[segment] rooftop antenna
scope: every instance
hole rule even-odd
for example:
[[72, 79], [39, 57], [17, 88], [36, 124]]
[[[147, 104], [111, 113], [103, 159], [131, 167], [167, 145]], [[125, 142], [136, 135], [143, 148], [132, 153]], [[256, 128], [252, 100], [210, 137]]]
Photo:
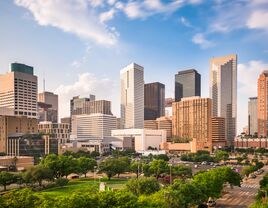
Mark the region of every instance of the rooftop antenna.
[[43, 71], [43, 92], [45, 92], [45, 71]]

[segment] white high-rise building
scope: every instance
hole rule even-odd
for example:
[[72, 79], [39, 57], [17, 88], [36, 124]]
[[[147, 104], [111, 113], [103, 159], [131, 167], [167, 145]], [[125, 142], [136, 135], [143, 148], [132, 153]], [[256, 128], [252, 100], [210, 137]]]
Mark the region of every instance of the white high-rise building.
[[10, 66], [10, 72], [6, 73], [7, 74], [0, 75], [0, 108], [4, 115], [26, 116], [29, 118], [37, 118], [37, 76], [34, 75], [33, 71], [33, 67], [18, 63], [12, 63]]
[[111, 136], [111, 131], [116, 129], [117, 127], [117, 119], [115, 116], [106, 114], [96, 113], [98, 114], [89, 114], [91, 115], [86, 114], [80, 115], [76, 115], [72, 116], [72, 133], [71, 138], [74, 139], [83, 139], [98, 138], [102, 138]]
[[230, 55], [216, 58], [212, 58], [210, 62], [210, 97], [212, 100], [212, 117], [224, 117], [226, 124], [226, 131], [227, 143], [232, 144], [236, 135], [237, 110], [237, 55]]
[[133, 63], [124, 68], [120, 71], [121, 91], [121, 126], [123, 129], [138, 128], [142, 129], [144, 125], [144, 74], [143, 67]]

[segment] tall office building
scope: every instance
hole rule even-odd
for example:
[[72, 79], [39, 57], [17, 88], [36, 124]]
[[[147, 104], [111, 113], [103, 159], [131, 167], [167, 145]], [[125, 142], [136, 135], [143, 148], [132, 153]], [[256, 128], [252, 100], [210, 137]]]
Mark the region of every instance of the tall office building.
[[205, 150], [212, 151], [212, 138], [211, 134], [212, 130], [211, 119], [211, 98], [201, 98], [197, 96], [195, 97], [184, 98], [179, 102], [175, 102], [172, 104], [173, 108], [172, 126], [173, 126], [172, 132], [174, 136], [179, 138], [182, 141], [196, 139], [196, 146], [197, 150]]
[[268, 121], [268, 111], [267, 107], [268, 101], [268, 71], [263, 71], [262, 74], [260, 74], [258, 81], [258, 136], [261, 137], [267, 137]]
[[72, 136], [70, 137], [77, 139], [81, 139], [100, 138], [107, 137], [111, 136], [111, 131], [117, 129], [117, 124], [116, 117], [112, 115], [103, 114], [97, 113], [98, 114], [84, 115], [76, 115], [72, 117]]
[[175, 75], [175, 101], [177, 102], [181, 100], [182, 98], [196, 96], [201, 96], [201, 76], [197, 71], [193, 69], [188, 69], [190, 70], [179, 71], [178, 74]]
[[44, 91], [44, 92], [38, 94], [38, 102], [39, 102], [51, 105], [51, 109], [55, 112], [56, 117], [57, 118], [52, 121], [52, 120], [48, 120], [46, 121], [51, 121], [51, 122], [56, 123], [58, 122], [58, 95], [53, 93], [53, 92]]
[[144, 74], [143, 67], [136, 64], [132, 63], [120, 71], [121, 91], [121, 116], [122, 128], [138, 128], [142, 129], [144, 125]]
[[210, 62], [210, 98], [212, 98], [212, 111], [213, 117], [221, 117], [225, 118], [226, 126], [226, 136], [228, 144], [232, 144], [236, 135], [237, 110], [237, 55], [230, 55], [216, 58], [212, 58]]
[[155, 119], [165, 115], [165, 85], [161, 83], [157, 82], [153, 83], [149, 83], [144, 85], [144, 120], [155, 120]]
[[258, 133], [258, 98], [256, 97], [250, 97], [248, 103], [248, 127], [249, 135], [255, 135], [253, 134]]
[[10, 112], [9, 116], [10, 115], [15, 115], [26, 116], [30, 118], [37, 118], [37, 76], [34, 75], [33, 71], [33, 67], [18, 63], [12, 63], [10, 66], [10, 72], [0, 76], [0, 109], [6, 109], [6, 112]]

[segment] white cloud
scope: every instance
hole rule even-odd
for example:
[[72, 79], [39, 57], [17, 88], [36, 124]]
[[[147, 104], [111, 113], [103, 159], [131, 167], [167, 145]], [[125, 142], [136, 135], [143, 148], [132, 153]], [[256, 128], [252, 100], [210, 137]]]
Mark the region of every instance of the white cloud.
[[256, 11], [254, 11], [250, 16], [247, 22], [247, 24], [248, 28], [253, 29], [261, 29], [268, 30], [268, 11], [260, 10]]
[[207, 40], [204, 35], [205, 34], [199, 33], [198, 33], [194, 35], [192, 39], [192, 42], [198, 45], [200, 45], [201, 48], [204, 49], [211, 47], [214, 45], [212, 41]]
[[242, 132], [242, 128], [247, 125], [248, 117], [248, 98], [257, 96], [257, 81], [260, 74], [263, 70], [268, 69], [268, 64], [258, 60], [252, 60], [247, 63], [239, 64], [238, 65], [238, 99], [237, 97], [239, 109], [237, 109], [238, 121], [238, 133]]
[[166, 1], [156, 0], [146, 0], [140, 1], [142, 0], [138, 0], [134, 1], [129, 1], [126, 3], [118, 2], [117, 8], [121, 10], [131, 19], [136, 19], [141, 18], [143, 19], [150, 16], [157, 14], [168, 14], [172, 13], [183, 6], [187, 4], [195, 4], [200, 3], [203, 1], [201, 0], [177, 0], [169, 1], [167, 4]]
[[99, 17], [95, 13], [94, 7], [99, 7], [103, 5], [103, 0], [67, 0], [69, 1], [61, 0], [20, 0], [15, 0], [15, 3], [19, 6], [24, 7], [30, 11], [35, 19], [39, 25], [46, 26], [51, 26], [59, 28], [66, 32], [72, 33], [84, 39], [90, 40], [98, 43], [104, 45], [115, 45], [117, 41], [117, 35], [111, 31], [108, 26], [100, 22]]
[[183, 24], [184, 26], [189, 27], [193, 27], [189, 21], [184, 17], [180, 17], [179, 22]]
[[252, 60], [247, 63], [243, 64], [238, 64], [238, 78], [239, 88], [239, 92], [245, 94], [243, 95], [252, 96], [256, 96], [257, 94], [257, 80], [260, 74], [263, 70], [268, 69], [268, 63], [265, 63], [261, 61], [256, 60]]
[[101, 13], [99, 19], [100, 17], [100, 21], [103, 23], [112, 19], [113, 19], [116, 11], [113, 7], [112, 9], [111, 9], [108, 11]]
[[93, 74], [89, 73], [86, 73], [78, 75], [78, 80], [76, 80], [73, 84], [65, 85], [60, 85], [55, 91], [55, 93], [59, 95], [59, 107], [60, 105], [59, 111], [60, 117], [69, 116], [70, 108], [69, 110], [70, 106], [69, 104], [71, 99], [75, 96], [88, 97], [90, 93], [96, 95], [97, 100], [98, 99], [104, 99], [108, 100], [113, 101], [113, 105], [118, 104], [117, 100], [117, 91], [115, 83], [111, 80], [107, 78], [103, 78], [97, 77]]

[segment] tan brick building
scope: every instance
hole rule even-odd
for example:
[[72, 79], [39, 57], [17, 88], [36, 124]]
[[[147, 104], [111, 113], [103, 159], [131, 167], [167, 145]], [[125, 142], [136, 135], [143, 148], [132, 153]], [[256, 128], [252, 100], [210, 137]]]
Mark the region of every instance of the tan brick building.
[[168, 140], [170, 140], [172, 137], [172, 117], [165, 116], [161, 116], [163, 117], [158, 118], [155, 120], [145, 120], [144, 123], [144, 128], [147, 129], [153, 129], [158, 130], [156, 129], [162, 130], [166, 130], [166, 135]]
[[212, 134], [211, 115], [211, 98], [201, 98], [197, 96], [195, 97], [184, 98], [179, 102], [173, 102], [173, 114], [172, 125], [173, 133], [174, 137], [177, 137], [184, 140], [187, 139], [191, 140], [196, 138], [196, 150], [203, 150], [212, 151], [212, 137], [211, 132]]
[[7, 140], [9, 136], [11, 136], [21, 134], [34, 134], [38, 132], [38, 126], [37, 119], [33, 118], [28, 118], [25, 116], [0, 116], [0, 152], [7, 152]]
[[213, 117], [212, 120], [212, 146], [217, 148], [221, 147], [225, 147], [227, 144], [225, 130], [225, 118], [221, 117]]
[[267, 137], [267, 116], [268, 112], [267, 105], [268, 87], [268, 71], [263, 71], [258, 80], [258, 136], [261, 137]]

